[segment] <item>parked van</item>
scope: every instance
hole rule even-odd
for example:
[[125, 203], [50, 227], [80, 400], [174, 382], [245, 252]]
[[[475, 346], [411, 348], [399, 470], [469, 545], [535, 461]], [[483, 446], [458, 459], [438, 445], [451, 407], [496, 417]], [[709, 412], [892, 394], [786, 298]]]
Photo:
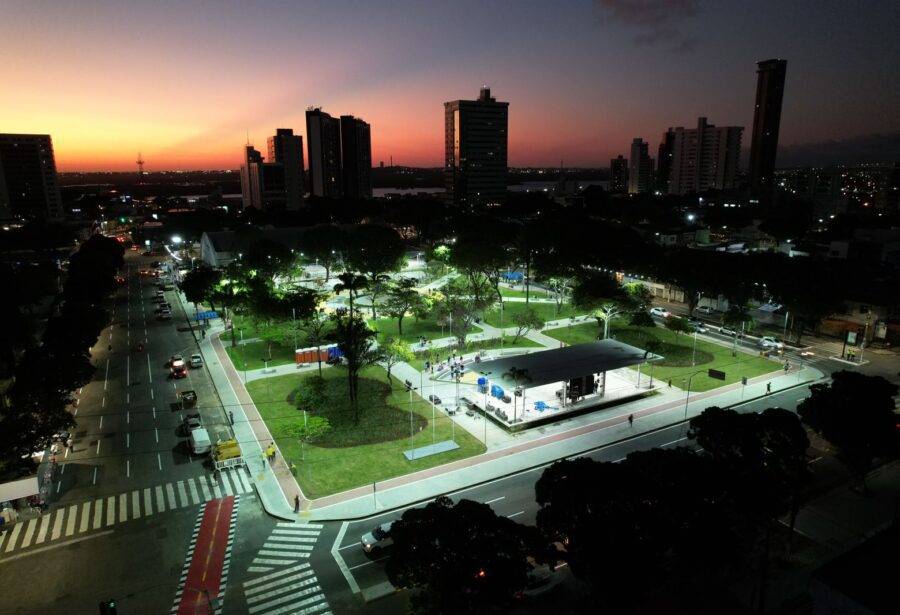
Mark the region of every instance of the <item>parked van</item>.
[[194, 454], [201, 455], [209, 453], [211, 449], [211, 442], [209, 434], [207, 430], [203, 428], [195, 428], [190, 433], [190, 443], [191, 449]]

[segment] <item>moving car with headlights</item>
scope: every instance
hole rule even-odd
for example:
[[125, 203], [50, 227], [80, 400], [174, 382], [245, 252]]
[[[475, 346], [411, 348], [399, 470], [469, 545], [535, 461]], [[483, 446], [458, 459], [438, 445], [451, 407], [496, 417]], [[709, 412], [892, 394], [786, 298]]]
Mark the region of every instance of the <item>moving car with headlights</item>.
[[364, 534], [361, 538], [361, 542], [364, 552], [373, 554], [377, 553], [381, 550], [390, 546], [394, 543], [390, 533], [393, 522], [388, 522], [375, 527], [371, 532]]
[[758, 346], [763, 349], [769, 349], [782, 350], [784, 347], [783, 343], [770, 336], [764, 336], [759, 339], [757, 343]]
[[650, 309], [650, 315], [662, 318], [669, 318], [672, 314], [664, 308], [660, 307], [654, 307]]
[[187, 377], [187, 368], [186, 364], [183, 359], [172, 361], [170, 370], [172, 378], [179, 379]]

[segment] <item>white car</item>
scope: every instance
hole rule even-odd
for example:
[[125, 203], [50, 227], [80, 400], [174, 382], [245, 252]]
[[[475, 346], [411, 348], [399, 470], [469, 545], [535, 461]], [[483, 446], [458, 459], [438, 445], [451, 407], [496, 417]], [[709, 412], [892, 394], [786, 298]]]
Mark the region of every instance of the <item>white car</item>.
[[715, 312], [716, 310], [708, 306], [700, 306], [696, 308], [695, 307], [695, 312], [706, 315], [709, 315]]
[[650, 315], [662, 318], [669, 318], [672, 314], [664, 308], [660, 307], [654, 307], [650, 309]]
[[783, 343], [770, 336], [766, 336], [760, 338], [757, 343], [760, 348], [767, 349], [773, 349], [782, 350], [784, 347]]
[[203, 360], [201, 354], [193, 354], [190, 358], [190, 368], [201, 368], [203, 365]]
[[361, 543], [363, 548], [366, 553], [374, 553], [393, 544], [390, 533], [393, 522], [388, 522], [375, 527], [371, 532], [367, 533], [361, 537]]

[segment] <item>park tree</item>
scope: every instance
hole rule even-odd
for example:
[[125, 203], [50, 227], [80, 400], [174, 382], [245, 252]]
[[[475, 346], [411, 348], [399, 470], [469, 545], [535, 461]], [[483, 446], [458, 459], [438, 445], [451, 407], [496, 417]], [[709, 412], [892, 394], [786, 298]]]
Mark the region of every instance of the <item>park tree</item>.
[[330, 330], [330, 322], [326, 317], [322, 309], [317, 308], [309, 313], [302, 321], [301, 326], [303, 333], [304, 343], [311, 347], [315, 347], [317, 351], [316, 355], [318, 366], [318, 374], [321, 379], [322, 373], [321, 347], [327, 343]]
[[414, 354], [410, 348], [409, 344], [398, 338], [390, 337], [381, 345], [382, 361], [386, 369], [388, 384], [393, 388], [393, 381], [391, 375], [392, 370], [395, 365], [401, 362], [411, 362], [414, 358]]
[[332, 224], [320, 224], [308, 228], [302, 236], [303, 254], [306, 259], [314, 261], [325, 268], [325, 283], [327, 284], [335, 266], [341, 262], [343, 249], [346, 241], [346, 234], [342, 228]]
[[222, 278], [222, 272], [203, 264], [189, 271], [183, 278], [179, 285], [180, 290], [184, 293], [186, 299], [196, 306], [202, 302], [208, 302], [212, 308], [212, 299], [214, 290], [220, 282]]
[[451, 254], [451, 263], [473, 283], [478, 276], [486, 279], [498, 301], [503, 300], [500, 288], [503, 273], [508, 270], [511, 258], [509, 248], [503, 243], [504, 225], [491, 218], [481, 218], [469, 230], [458, 236]]
[[664, 320], [664, 325], [667, 330], [672, 331], [677, 336], [683, 334], [691, 333], [693, 330], [686, 319], [674, 316], [670, 316]]
[[637, 311], [642, 311], [646, 312], [650, 307], [653, 300], [653, 294], [647, 286], [639, 282], [631, 282], [623, 285], [622, 289], [632, 310]]
[[862, 489], [868, 491], [866, 476], [878, 458], [890, 459], [898, 455], [898, 439], [894, 397], [898, 394], [898, 386], [879, 376], [871, 376], [851, 371], [839, 371], [832, 374], [831, 382], [810, 385], [810, 396], [799, 403], [798, 412], [805, 423], [834, 446], [840, 456], [857, 478]]
[[647, 310], [640, 310], [634, 312], [630, 315], [629, 322], [630, 326], [648, 327], [652, 328], [656, 327], [656, 322]]
[[595, 272], [586, 272], [577, 279], [573, 294], [573, 302], [576, 306], [590, 311], [592, 316], [597, 320], [598, 326], [602, 331], [602, 339], [608, 339], [610, 323], [613, 319], [629, 311], [629, 307], [626, 296], [619, 285], [611, 276]]
[[376, 307], [378, 297], [388, 279], [387, 274], [399, 270], [405, 251], [405, 247], [398, 233], [392, 228], [376, 224], [362, 224], [352, 229], [348, 237], [345, 260], [349, 269], [364, 274], [368, 282], [372, 305], [372, 319], [377, 318]]
[[98, 305], [79, 303], [66, 303], [58, 315], [50, 318], [47, 322], [43, 338], [44, 345], [63, 351], [81, 352], [89, 350], [96, 344], [103, 329], [109, 323], [109, 315], [107, 311]]
[[464, 499], [455, 504], [447, 497], [442, 496], [423, 507], [410, 508], [392, 526], [393, 553], [386, 565], [387, 576], [394, 586], [410, 589], [413, 610], [423, 613], [507, 613], [514, 606], [516, 594], [526, 587], [532, 565], [527, 558], [541, 550], [542, 545], [533, 529], [496, 514], [489, 505]]
[[346, 310], [337, 310], [332, 316], [332, 336], [341, 352], [347, 369], [348, 385], [348, 395], [354, 415], [354, 422], [359, 423], [358, 385], [359, 374], [365, 367], [375, 364], [381, 360], [382, 354], [378, 348], [373, 344], [375, 334], [359, 316], [351, 317]]
[[334, 292], [339, 294], [345, 291], [348, 293], [349, 317], [352, 319], [356, 317], [354, 309], [355, 302], [359, 295], [368, 285], [367, 279], [363, 276], [348, 271], [341, 274], [338, 277], [339, 282], [333, 286]]
[[387, 299], [385, 310], [390, 316], [397, 319], [398, 329], [398, 335], [403, 336], [402, 323], [407, 314], [411, 312], [415, 313], [424, 302], [422, 296], [418, 291], [416, 287], [416, 281], [412, 278], [403, 277], [389, 284], [387, 291]]
[[525, 336], [532, 330], [539, 330], [543, 329], [545, 322], [532, 307], [516, 313], [511, 317], [516, 329], [512, 342], [514, 345], [519, 338]]
[[253, 271], [258, 276], [271, 280], [278, 275], [288, 271], [294, 261], [294, 255], [291, 250], [282, 243], [268, 238], [262, 238], [250, 244], [243, 254], [242, 261], [245, 268], [253, 275]]
[[451, 334], [457, 341], [458, 348], [463, 349], [466, 343], [466, 337], [472, 329], [476, 318], [493, 303], [493, 297], [488, 283], [483, 279], [477, 277], [474, 281], [463, 278], [459, 278], [449, 282], [444, 288], [443, 297], [435, 306], [435, 312], [439, 320], [447, 323]]
[[[225, 267], [222, 278], [213, 287], [209, 298], [210, 304], [217, 304], [223, 307], [225, 320], [229, 319], [229, 311], [233, 315], [235, 310], [249, 302], [251, 294], [248, 290], [246, 271], [239, 261], [234, 261]], [[236, 333], [233, 325], [231, 339], [232, 347], [236, 347]]]

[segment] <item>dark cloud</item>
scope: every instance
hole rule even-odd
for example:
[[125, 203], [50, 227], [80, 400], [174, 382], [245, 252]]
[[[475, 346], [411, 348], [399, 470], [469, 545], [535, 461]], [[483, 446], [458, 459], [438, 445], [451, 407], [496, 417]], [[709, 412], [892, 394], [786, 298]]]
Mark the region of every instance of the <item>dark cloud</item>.
[[843, 164], [848, 165], [867, 163], [900, 163], [900, 132], [885, 132], [887, 133], [856, 136], [843, 139], [783, 146], [779, 148], [777, 163], [779, 167], [804, 166], [826, 166]]
[[694, 38], [682, 30], [684, 24], [699, 13], [699, 3], [695, 0], [597, 0], [597, 5], [610, 20], [623, 24], [636, 32], [634, 39], [636, 44], [664, 47], [673, 52], [687, 52], [693, 50], [696, 42]]

